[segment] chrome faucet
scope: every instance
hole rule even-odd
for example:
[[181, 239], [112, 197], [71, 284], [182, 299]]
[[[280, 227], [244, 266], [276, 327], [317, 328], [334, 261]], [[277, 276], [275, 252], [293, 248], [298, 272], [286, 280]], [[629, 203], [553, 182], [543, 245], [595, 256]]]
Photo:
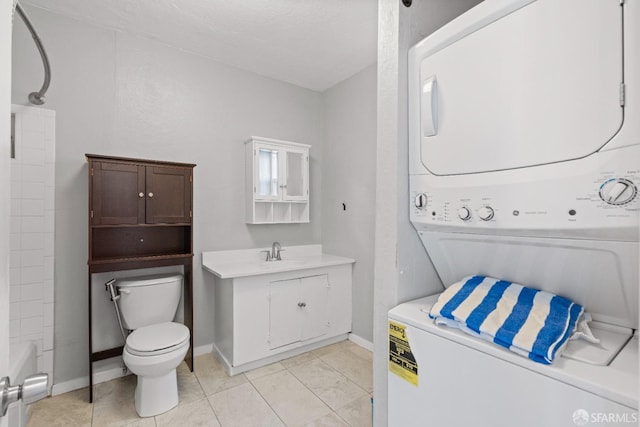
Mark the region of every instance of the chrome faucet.
[[271, 260], [282, 260], [281, 257], [281, 247], [280, 243], [276, 241], [272, 244], [271, 255]]

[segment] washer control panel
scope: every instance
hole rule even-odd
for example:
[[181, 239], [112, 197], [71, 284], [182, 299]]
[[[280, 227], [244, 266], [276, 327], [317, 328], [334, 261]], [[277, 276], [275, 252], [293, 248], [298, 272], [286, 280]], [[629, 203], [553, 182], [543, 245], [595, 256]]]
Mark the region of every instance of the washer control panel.
[[[638, 240], [638, 231], [640, 224], [640, 197], [637, 192], [640, 181], [640, 168], [619, 168], [582, 174], [571, 169], [570, 165], [553, 165], [557, 168], [563, 167], [564, 176], [554, 179], [549, 178], [556, 171], [550, 171], [533, 176], [527, 171], [507, 171], [500, 176], [506, 178], [498, 181], [498, 172], [493, 176], [476, 176], [472, 178], [462, 176], [444, 177], [429, 175], [410, 175], [411, 203], [410, 217], [416, 228], [424, 230], [435, 227], [455, 231], [484, 232], [483, 229], [503, 230], [505, 234], [518, 234], [530, 230], [532, 235], [544, 235], [632, 240]], [[623, 162], [633, 164], [633, 160]]]

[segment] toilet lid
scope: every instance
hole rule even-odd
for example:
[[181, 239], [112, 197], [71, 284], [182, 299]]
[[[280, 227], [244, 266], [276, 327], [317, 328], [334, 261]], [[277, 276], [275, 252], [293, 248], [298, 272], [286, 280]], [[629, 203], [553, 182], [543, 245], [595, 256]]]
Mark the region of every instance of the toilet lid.
[[134, 354], [156, 352], [174, 347], [179, 346], [189, 340], [190, 334], [189, 330], [185, 325], [173, 322], [168, 322], [164, 323], [156, 324], [137, 329], [128, 336], [126, 342], [126, 346]]

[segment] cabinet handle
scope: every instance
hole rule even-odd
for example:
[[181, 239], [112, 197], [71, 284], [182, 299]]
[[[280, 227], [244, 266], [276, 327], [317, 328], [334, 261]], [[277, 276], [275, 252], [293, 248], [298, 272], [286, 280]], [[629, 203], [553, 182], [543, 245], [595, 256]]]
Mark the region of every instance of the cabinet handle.
[[138, 194], [139, 198], [143, 198], [144, 196], [144, 194], [145, 193], [141, 192]]
[[148, 195], [149, 198], [153, 198], [154, 195], [153, 192], [149, 192]]
[[299, 302], [298, 305], [298, 307], [306, 307], [306, 303], [304, 302]]

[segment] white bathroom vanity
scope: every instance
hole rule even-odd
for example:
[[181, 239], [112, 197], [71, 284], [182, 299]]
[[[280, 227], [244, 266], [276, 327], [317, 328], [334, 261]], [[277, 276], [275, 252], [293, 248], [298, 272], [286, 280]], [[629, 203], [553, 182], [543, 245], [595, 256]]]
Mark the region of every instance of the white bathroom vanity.
[[203, 268], [215, 276], [214, 352], [224, 365], [229, 374], [233, 375], [345, 339], [351, 330], [352, 318], [352, 269], [353, 259], [322, 253], [321, 245], [288, 246], [283, 260], [266, 261], [261, 249], [203, 252], [202, 259]]

